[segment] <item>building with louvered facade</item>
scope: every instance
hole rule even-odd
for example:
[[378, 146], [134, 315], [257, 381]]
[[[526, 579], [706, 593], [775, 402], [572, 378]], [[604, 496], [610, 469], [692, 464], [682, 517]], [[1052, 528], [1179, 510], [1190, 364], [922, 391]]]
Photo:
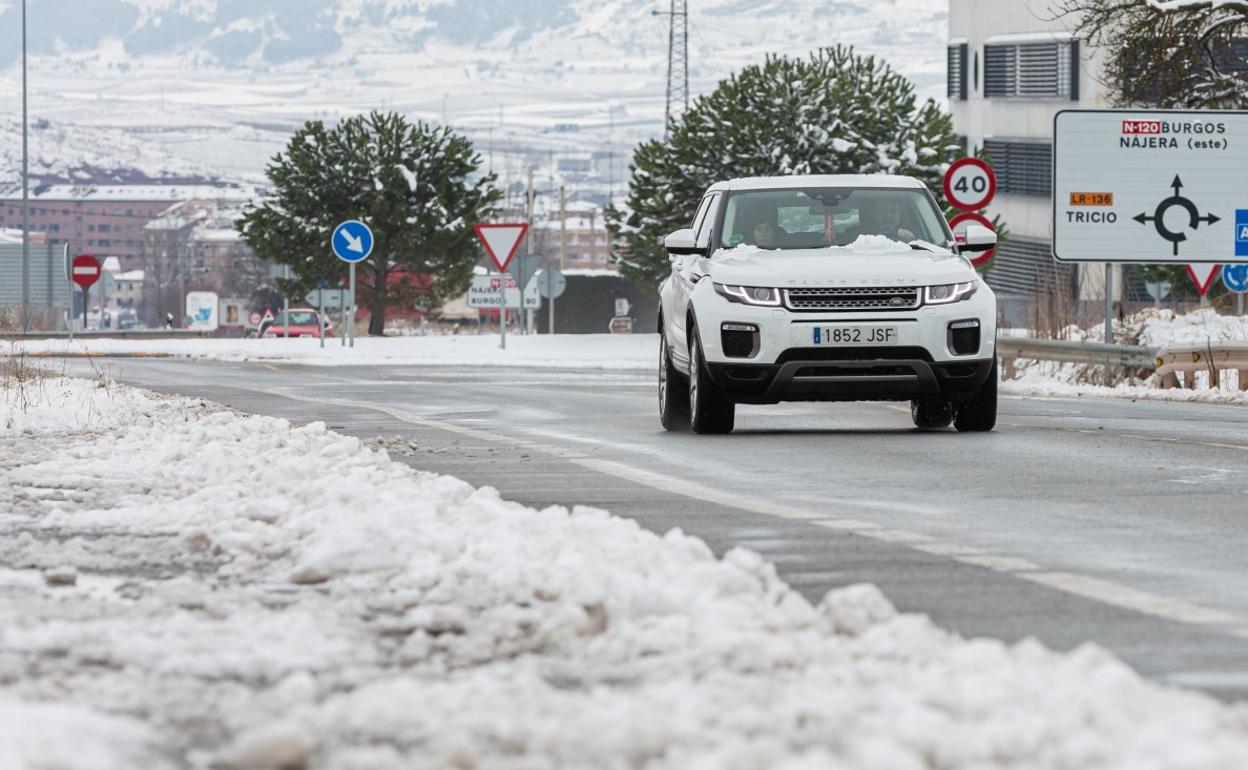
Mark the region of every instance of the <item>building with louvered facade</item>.
[[[1111, 107], [1099, 79], [1099, 54], [1071, 34], [1071, 18], [1058, 18], [1051, 8], [1053, 0], [950, 0], [948, 62], [948, 97], [956, 131], [963, 137], [968, 151], [985, 153], [993, 167], [998, 183], [997, 197], [989, 206], [989, 215], [1000, 215], [1010, 231], [985, 279], [998, 295], [1007, 321], [1021, 325], [1030, 320], [1038, 298], [1070, 303], [1104, 298], [1103, 265], [1087, 265], [1081, 270], [1052, 258], [1052, 169], [1054, 116], [1062, 109], [1101, 109]], [[1122, 279], [1116, 275], [1114, 287], [1122, 287]]]

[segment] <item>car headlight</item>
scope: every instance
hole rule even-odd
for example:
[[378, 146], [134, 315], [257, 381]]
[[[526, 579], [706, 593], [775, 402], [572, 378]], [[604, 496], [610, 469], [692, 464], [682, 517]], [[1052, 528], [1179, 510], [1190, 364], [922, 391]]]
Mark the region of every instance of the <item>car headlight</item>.
[[931, 286], [925, 287], [925, 304], [947, 304], [957, 302], [968, 298], [974, 294], [978, 286], [978, 280], [968, 282]]
[[777, 307], [781, 304], [780, 291], [774, 288], [734, 286], [715, 283], [714, 290], [729, 301], [748, 305]]

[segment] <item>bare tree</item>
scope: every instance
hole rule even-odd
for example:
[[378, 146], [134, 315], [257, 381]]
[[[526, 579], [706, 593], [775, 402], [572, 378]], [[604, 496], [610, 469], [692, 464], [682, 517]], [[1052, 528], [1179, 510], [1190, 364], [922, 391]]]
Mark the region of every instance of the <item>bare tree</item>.
[[1248, 101], [1248, 0], [1056, 0], [1052, 8], [1060, 16], [1076, 19], [1076, 33], [1090, 44], [1108, 51], [1103, 75], [1117, 105], [1177, 108], [1242, 108]]

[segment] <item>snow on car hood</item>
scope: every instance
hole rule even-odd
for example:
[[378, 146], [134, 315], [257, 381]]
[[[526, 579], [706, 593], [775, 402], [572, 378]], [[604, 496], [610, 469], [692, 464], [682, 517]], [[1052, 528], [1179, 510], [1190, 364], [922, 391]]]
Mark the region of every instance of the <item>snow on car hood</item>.
[[701, 260], [701, 265], [715, 282], [736, 285], [780, 287], [816, 286], [929, 285], [967, 281], [975, 278], [975, 271], [964, 258], [947, 251], [937, 252], [913, 249], [908, 245], [880, 236], [862, 236], [848, 246], [789, 250], [768, 250], [746, 245], [717, 251], [708, 259]]

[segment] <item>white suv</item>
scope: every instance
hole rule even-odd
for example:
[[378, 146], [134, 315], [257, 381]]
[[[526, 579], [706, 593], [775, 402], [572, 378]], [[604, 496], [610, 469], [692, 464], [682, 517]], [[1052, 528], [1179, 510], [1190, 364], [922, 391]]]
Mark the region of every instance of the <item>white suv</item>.
[[917, 179], [895, 176], [794, 176], [741, 179], [714, 184], [705, 194], [690, 226], [665, 238], [673, 270], [661, 286], [659, 395], [661, 424], [670, 431], [691, 427], [697, 433], [727, 433], [733, 429], [736, 403], [768, 404], [783, 401], [910, 400], [915, 426], [940, 429], [952, 423], [961, 431], [989, 431], [996, 425], [997, 379], [995, 348], [996, 299], [963, 254], [991, 249], [997, 240], [992, 230], [972, 225], [959, 246], [929, 190]]

